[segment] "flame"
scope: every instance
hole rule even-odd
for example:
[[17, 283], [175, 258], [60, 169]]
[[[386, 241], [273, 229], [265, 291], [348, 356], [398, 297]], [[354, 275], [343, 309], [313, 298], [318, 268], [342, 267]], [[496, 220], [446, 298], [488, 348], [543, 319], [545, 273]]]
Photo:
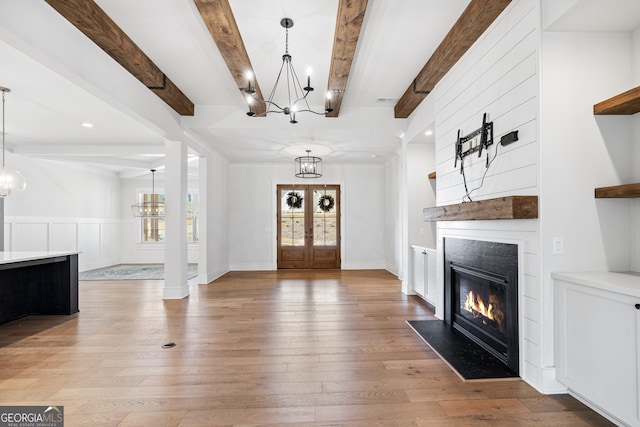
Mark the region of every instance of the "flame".
[[494, 316], [494, 306], [490, 303], [486, 304], [481, 297], [474, 295], [473, 291], [469, 291], [466, 296], [466, 299], [464, 307], [466, 310], [472, 313], [477, 313], [491, 320], [498, 321]]
[[[498, 327], [501, 332], [504, 332], [505, 324], [505, 314], [501, 307], [499, 299], [496, 295], [490, 295], [489, 301], [485, 302], [481, 297], [474, 294], [473, 291], [469, 291], [466, 296], [466, 300], [464, 305], [464, 309], [471, 313], [474, 318], [478, 318], [482, 316], [497, 323]], [[482, 322], [486, 325], [485, 321]]]

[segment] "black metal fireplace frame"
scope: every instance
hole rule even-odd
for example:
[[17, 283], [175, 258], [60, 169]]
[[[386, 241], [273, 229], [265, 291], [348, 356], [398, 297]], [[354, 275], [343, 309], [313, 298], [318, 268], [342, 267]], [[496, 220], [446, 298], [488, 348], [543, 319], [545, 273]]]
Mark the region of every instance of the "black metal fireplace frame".
[[[514, 244], [452, 238], [444, 238], [444, 245], [444, 296], [445, 322], [452, 324], [455, 328], [506, 365], [516, 373], [519, 373], [519, 338], [518, 315], [518, 247]], [[456, 274], [473, 276], [476, 280], [490, 282], [503, 287], [508, 307], [506, 323], [510, 331], [505, 341], [496, 343], [484, 342], [472, 332], [459, 323], [454, 321], [454, 304], [459, 305], [460, 301], [455, 301], [453, 288], [453, 284], [456, 278]]]

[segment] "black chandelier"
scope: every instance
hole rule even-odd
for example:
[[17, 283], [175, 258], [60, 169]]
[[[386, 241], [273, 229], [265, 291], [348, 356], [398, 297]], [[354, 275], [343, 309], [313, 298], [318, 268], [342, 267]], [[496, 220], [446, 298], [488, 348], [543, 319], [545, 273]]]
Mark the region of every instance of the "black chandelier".
[[[283, 18], [280, 22], [281, 26], [285, 28], [285, 52], [282, 58], [282, 64], [272, 90], [267, 100], [261, 99], [255, 96], [256, 90], [252, 83], [253, 75], [249, 72], [247, 76], [248, 84], [243, 90], [247, 95], [247, 100], [249, 107], [248, 116], [258, 116], [252, 109], [252, 103], [257, 102], [265, 104], [265, 113], [260, 115], [266, 115], [269, 113], [282, 113], [289, 116], [289, 121], [293, 124], [297, 123], [296, 117], [296, 113], [303, 112], [308, 112], [320, 115], [332, 113], [330, 92], [327, 93], [328, 107], [323, 112], [313, 111], [308, 102], [307, 97], [314, 89], [310, 83], [310, 70], [307, 74], [307, 85], [303, 88], [300, 82], [291, 62], [292, 58], [288, 49], [289, 40], [288, 35], [288, 29], [293, 27], [294, 23], [292, 19], [288, 18]], [[286, 104], [276, 103], [273, 99], [281, 77], [283, 73], [283, 69], [285, 73], [287, 95]]]
[[321, 164], [322, 160], [320, 157], [311, 156], [310, 154], [311, 150], [306, 150], [307, 155], [305, 156], [297, 157], [295, 160], [295, 176], [301, 178], [318, 178], [322, 176]]

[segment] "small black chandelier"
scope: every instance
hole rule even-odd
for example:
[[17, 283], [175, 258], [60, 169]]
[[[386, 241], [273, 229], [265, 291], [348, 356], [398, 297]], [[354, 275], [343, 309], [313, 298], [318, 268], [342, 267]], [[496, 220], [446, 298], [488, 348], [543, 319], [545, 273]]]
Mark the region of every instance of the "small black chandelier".
[[[314, 89], [310, 83], [310, 69], [307, 74], [307, 84], [303, 88], [300, 82], [291, 62], [292, 58], [288, 49], [289, 40], [288, 35], [288, 29], [293, 27], [294, 23], [292, 19], [288, 18], [282, 18], [280, 22], [281, 26], [285, 28], [285, 52], [282, 58], [282, 64], [272, 90], [267, 100], [261, 99], [255, 96], [256, 90], [252, 84], [253, 74], [247, 73], [248, 85], [243, 90], [247, 95], [246, 99], [250, 110], [246, 114], [251, 117], [258, 116], [252, 109], [253, 102], [257, 102], [265, 104], [265, 114], [259, 114], [265, 116], [269, 113], [282, 113], [289, 116], [289, 121], [293, 124], [297, 123], [296, 117], [296, 113], [304, 112], [308, 112], [320, 115], [324, 115], [332, 112], [331, 103], [331, 93], [327, 92], [328, 106], [323, 112], [319, 112], [312, 110], [308, 102], [307, 97]], [[285, 73], [287, 94], [286, 104], [281, 103], [276, 103], [273, 99], [281, 77], [283, 73], [283, 69]]]
[[322, 170], [321, 165], [322, 159], [319, 157], [311, 156], [310, 154], [311, 150], [306, 150], [307, 155], [305, 156], [297, 157], [295, 160], [295, 176], [301, 178], [318, 178], [322, 176]]

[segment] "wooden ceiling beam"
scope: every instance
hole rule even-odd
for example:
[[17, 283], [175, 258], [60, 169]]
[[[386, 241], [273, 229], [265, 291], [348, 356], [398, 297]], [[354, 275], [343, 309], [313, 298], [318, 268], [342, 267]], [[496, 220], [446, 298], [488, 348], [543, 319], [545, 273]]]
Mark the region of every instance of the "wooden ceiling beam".
[[92, 0], [45, 0], [48, 4], [96, 44], [179, 114], [194, 116], [194, 105], [166, 76], [153, 62], [96, 3]]
[[[249, 71], [253, 73], [255, 86], [255, 98], [264, 99], [255, 73], [252, 66], [228, 0], [193, 0], [197, 7], [207, 27], [240, 91], [247, 87], [247, 79], [246, 75]], [[265, 104], [260, 102], [251, 106], [253, 112], [258, 116], [266, 116]]]
[[325, 108], [333, 108], [332, 112], [326, 114], [327, 117], [338, 117], [346, 88], [358, 40], [360, 35], [368, 1], [366, 0], [340, 0], [336, 20], [336, 25], [330, 70], [328, 84], [328, 90], [331, 94], [331, 100], [325, 100]]
[[440, 80], [467, 51], [510, 3], [512, 0], [472, 0], [422, 69], [411, 83], [394, 108], [396, 118], [407, 118], [433, 89]]

